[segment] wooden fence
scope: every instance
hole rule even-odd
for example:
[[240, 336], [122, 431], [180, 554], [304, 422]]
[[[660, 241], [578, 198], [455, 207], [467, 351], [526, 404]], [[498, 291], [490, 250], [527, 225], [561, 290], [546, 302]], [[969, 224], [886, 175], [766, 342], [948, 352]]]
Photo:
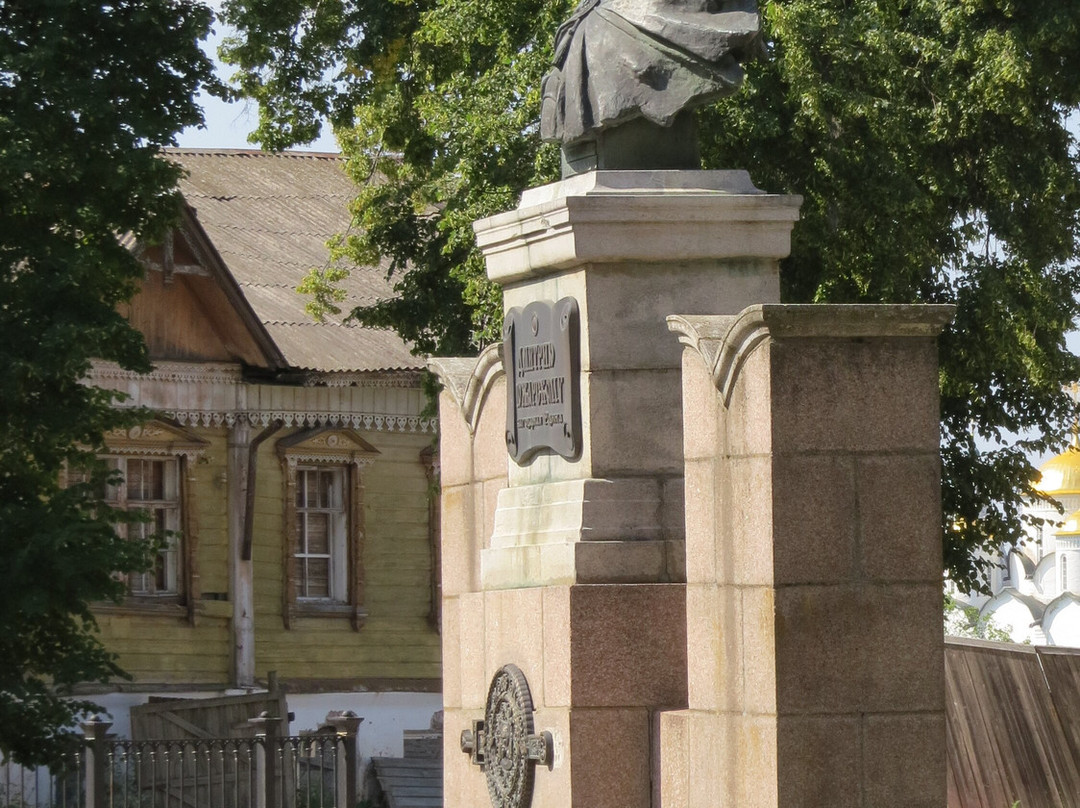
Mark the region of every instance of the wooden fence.
[[1020, 645], [948, 638], [945, 651], [947, 712], [948, 808], [1008, 808], [1019, 800], [1021, 808], [1080, 808], [1080, 649]]
[[27, 769], [0, 762], [0, 808], [355, 808], [358, 796], [357, 769], [357, 729], [361, 720], [350, 713], [329, 717], [335, 733], [283, 738], [275, 731], [282, 721], [265, 716], [251, 720], [255, 734], [249, 738], [126, 740], [108, 738], [109, 721], [93, 721], [84, 725], [84, 742], [57, 766], [48, 771]]

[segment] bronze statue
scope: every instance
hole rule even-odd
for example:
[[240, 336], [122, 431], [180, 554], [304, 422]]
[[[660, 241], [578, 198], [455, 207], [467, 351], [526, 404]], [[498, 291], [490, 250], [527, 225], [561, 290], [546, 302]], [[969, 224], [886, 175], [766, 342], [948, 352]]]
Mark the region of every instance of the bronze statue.
[[597, 168], [698, 168], [696, 135], [690, 110], [730, 93], [740, 86], [743, 75], [741, 64], [759, 48], [759, 20], [754, 0], [582, 0], [572, 16], [560, 27], [556, 35], [553, 67], [543, 81], [541, 131], [542, 139], [563, 144], [564, 175]]

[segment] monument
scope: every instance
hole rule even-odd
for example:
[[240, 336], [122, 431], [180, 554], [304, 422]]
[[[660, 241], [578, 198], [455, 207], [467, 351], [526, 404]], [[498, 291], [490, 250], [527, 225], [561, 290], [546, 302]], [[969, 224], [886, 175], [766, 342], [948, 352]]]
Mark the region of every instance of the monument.
[[[559, 32], [555, 71], [545, 82], [544, 133], [563, 138], [566, 179], [525, 192], [517, 209], [475, 223], [490, 278], [504, 288], [504, 341], [473, 358], [431, 360], [444, 388], [440, 396], [446, 805], [556, 808], [852, 805], [915, 806], [944, 805], [945, 778], [935, 336], [950, 315], [948, 307], [785, 306], [779, 303], [779, 261], [787, 255], [800, 199], [760, 192], [744, 171], [666, 170], [690, 107], [738, 84], [738, 62], [755, 47], [756, 19], [742, 4], [586, 0]], [[639, 88], [654, 63], [681, 94], [667, 98]], [[628, 138], [660, 127], [659, 166], [646, 150], [621, 149]], [[591, 170], [578, 160], [583, 137], [599, 166], [629, 158], [633, 169]], [[627, 59], [609, 58], [624, 40]]]
[[743, 79], [741, 63], [759, 50], [759, 20], [752, 0], [583, 0], [556, 34], [552, 69], [544, 78], [542, 90], [541, 138], [562, 145], [563, 177], [591, 170], [658, 169], [700, 169], [693, 109], [735, 91]]

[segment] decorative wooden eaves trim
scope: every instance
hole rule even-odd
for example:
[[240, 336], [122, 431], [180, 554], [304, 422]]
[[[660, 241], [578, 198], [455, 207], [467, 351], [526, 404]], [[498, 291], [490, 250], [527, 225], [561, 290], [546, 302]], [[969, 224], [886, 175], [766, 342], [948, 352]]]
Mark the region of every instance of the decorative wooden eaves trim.
[[[190, 274], [207, 274], [217, 281], [227, 300], [258, 346], [268, 368], [281, 369], [288, 367], [287, 361], [248, 301], [232, 273], [198, 220], [196, 210], [185, 201], [181, 205], [179, 220], [164, 244], [167, 253], [171, 254], [176, 233], [184, 239], [203, 271], [198, 271], [192, 266], [186, 266], [181, 269]], [[171, 282], [172, 273], [176, 271], [176, 266], [164, 266], [146, 260], [144, 245], [135, 244], [132, 251], [148, 268], [166, 272], [166, 282]]]
[[387, 413], [348, 413], [321, 411], [204, 411], [180, 410], [165, 413], [180, 423], [192, 426], [214, 427], [229, 426], [245, 422], [254, 427], [264, 427], [275, 421], [281, 421], [286, 428], [299, 427], [307, 428], [322, 427], [354, 429], [363, 429], [369, 431], [435, 433], [438, 419], [432, 417], [406, 416]]
[[142, 406], [163, 414], [181, 426], [215, 428], [244, 424], [263, 429], [276, 420], [287, 428], [313, 428], [326, 426], [364, 431], [434, 433], [437, 427], [437, 419], [423, 415], [424, 398], [418, 385], [391, 385], [389, 379], [375, 379], [351, 386], [303, 386], [273, 381], [250, 381], [244, 379], [239, 365], [228, 363], [190, 363], [162, 362], [148, 374], [137, 374], [110, 363], [95, 361], [86, 382], [95, 386], [124, 393], [131, 406]]
[[120, 381], [129, 382], [136, 381], [165, 382], [187, 384], [215, 384], [238, 385], [243, 383], [242, 369], [240, 365], [229, 363], [203, 362], [161, 362], [148, 373], [141, 373], [122, 368], [119, 364], [103, 360], [94, 360], [90, 376], [92, 382], [107, 381]]

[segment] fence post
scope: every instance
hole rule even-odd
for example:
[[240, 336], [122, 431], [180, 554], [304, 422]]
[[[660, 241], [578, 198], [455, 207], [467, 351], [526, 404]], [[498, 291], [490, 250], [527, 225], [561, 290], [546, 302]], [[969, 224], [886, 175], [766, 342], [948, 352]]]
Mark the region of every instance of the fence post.
[[326, 722], [334, 727], [337, 737], [335, 755], [335, 808], [356, 808], [358, 800], [357, 779], [358, 781], [357, 740], [358, 728], [363, 719], [350, 710], [344, 713], [330, 713], [327, 717]]
[[252, 808], [282, 808], [277, 761], [277, 752], [279, 751], [280, 725], [284, 718], [270, 716], [268, 711], [264, 711], [256, 718], [248, 719], [247, 723], [255, 727], [255, 758], [256, 770]]
[[84, 766], [86, 808], [108, 808], [107, 795], [107, 760], [106, 743], [107, 733], [113, 723], [96, 715], [82, 724], [86, 746], [86, 755]]

